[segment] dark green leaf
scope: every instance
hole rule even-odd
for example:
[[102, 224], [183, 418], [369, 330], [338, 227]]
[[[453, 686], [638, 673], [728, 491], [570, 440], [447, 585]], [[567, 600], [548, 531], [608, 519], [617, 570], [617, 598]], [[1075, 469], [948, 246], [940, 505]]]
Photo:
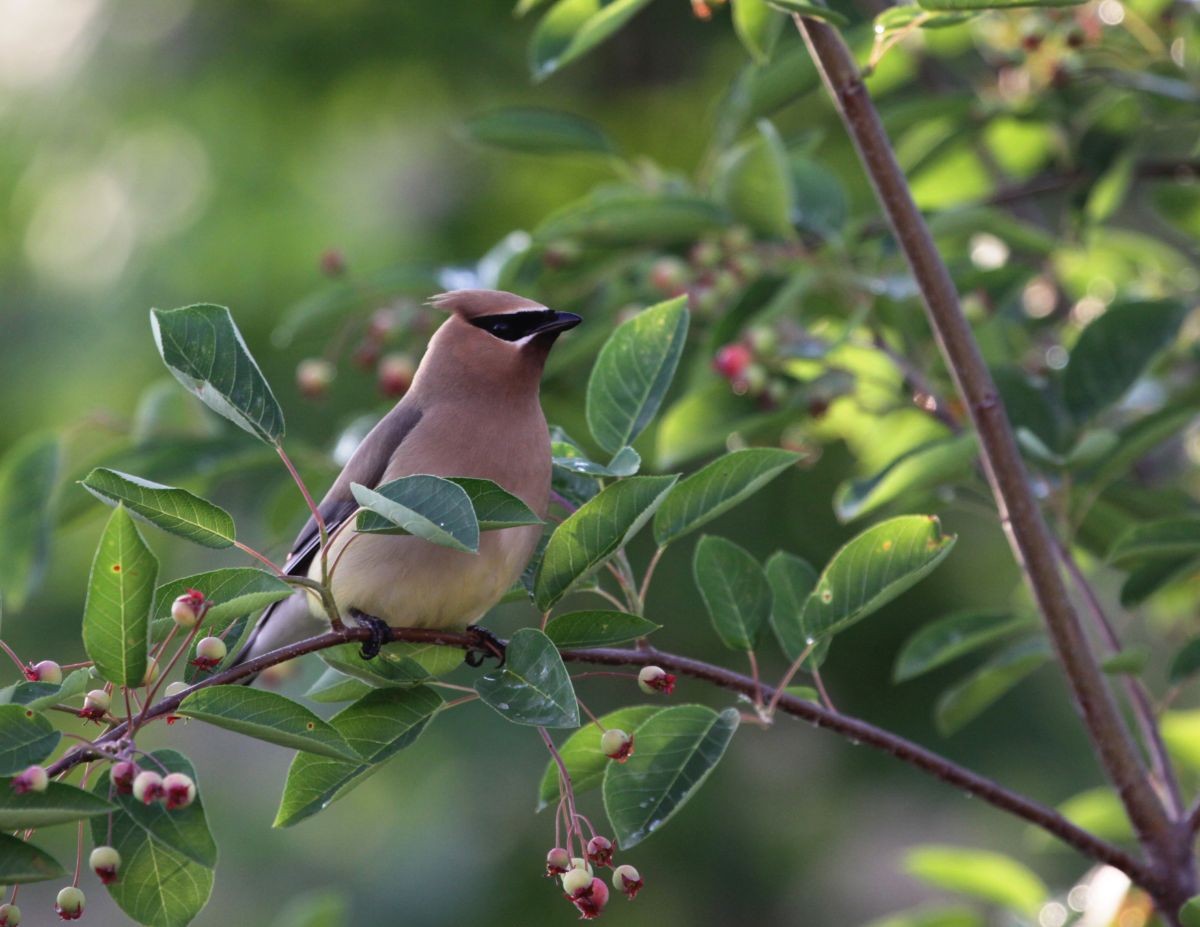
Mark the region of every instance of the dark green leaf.
[[802, 0], [769, 0], [772, 6], [784, 12], [824, 21], [836, 26], [845, 27], [849, 25], [849, 21], [845, 16], [818, 3], [809, 3]]
[[564, 614], [550, 621], [545, 628], [545, 633], [559, 649], [576, 649], [609, 646], [626, 642], [646, 636], [661, 627], [637, 615], [618, 611], [590, 610]]
[[575, 446], [562, 442], [553, 442], [552, 447], [552, 462], [554, 466], [573, 474], [610, 478], [631, 476], [637, 473], [641, 464], [640, 456], [632, 447], [624, 447], [615, 454], [608, 465], [597, 464], [589, 459]]
[[529, 51], [530, 68], [535, 79], [541, 80], [583, 55], [621, 29], [628, 20], [648, 4], [651, 0], [557, 0], [540, 22], [533, 35]]
[[801, 455], [776, 448], [752, 448], [730, 452], [680, 482], [672, 491], [656, 513], [654, 521], [655, 540], [661, 547], [714, 519], [756, 492], [797, 461]]
[[191, 589], [201, 592], [211, 604], [204, 617], [204, 628], [210, 633], [220, 633], [236, 620], [293, 594], [296, 590], [271, 573], [252, 568], [225, 568], [187, 576], [166, 583], [155, 589], [151, 640], [156, 642], [163, 639], [174, 623], [170, 613], [173, 601]]
[[533, 628], [522, 628], [515, 633], [508, 644], [503, 667], [476, 680], [474, 687], [483, 701], [512, 723], [555, 728], [574, 728], [579, 726], [579, 711], [570, 677], [554, 643], [545, 633]]
[[634, 752], [625, 763], [610, 762], [604, 775], [603, 792], [605, 807], [620, 847], [628, 850], [657, 830], [695, 793], [723, 755], [739, 723], [738, 710], [729, 708], [719, 714], [701, 705], [679, 705], [656, 713], [634, 730]]
[[[601, 733], [592, 725], [588, 725], [572, 733], [557, 749], [571, 778], [573, 790], [576, 796], [601, 786], [606, 768], [613, 762], [601, 750]], [[599, 722], [607, 729], [613, 728], [631, 732], [652, 715], [665, 709], [656, 705], [637, 705], [623, 708], [600, 717]], [[538, 811], [559, 799], [559, 772], [556, 762], [550, 760], [539, 784]]]
[[947, 615], [925, 626], [908, 639], [898, 655], [893, 673], [893, 680], [897, 682], [907, 681], [1004, 637], [1028, 625], [1029, 621], [1023, 616], [1014, 616], [1006, 612], [964, 611]]
[[297, 754], [290, 767], [274, 826], [288, 827], [312, 816], [343, 796], [380, 768], [380, 764], [414, 742], [443, 703], [441, 697], [427, 686], [409, 688], [390, 688], [373, 690], [331, 718], [330, 723], [365, 761], [358, 763], [349, 763], [304, 753]]
[[15, 683], [0, 690], [0, 704], [16, 704], [38, 711], [67, 700], [81, 694], [89, 688], [93, 677], [90, 669], [82, 668], [69, 673], [61, 685], [27, 681]]
[[1117, 538], [1110, 549], [1108, 559], [1116, 566], [1128, 566], [1154, 560], [1172, 560], [1200, 555], [1200, 517], [1191, 516], [1165, 519], [1135, 525]]
[[1002, 907], [1034, 918], [1049, 894], [1044, 883], [1024, 865], [1002, 854], [949, 846], [924, 846], [908, 851], [905, 860], [905, 868], [911, 875], [932, 886]]
[[782, 238], [794, 237], [792, 218], [795, 211], [795, 192], [792, 172], [787, 153], [774, 127], [767, 120], [760, 120], [755, 137], [730, 151], [723, 160], [717, 182], [718, 197], [732, 216], [761, 235]]
[[479, 544], [479, 524], [466, 489], [448, 480], [429, 475], [414, 475], [387, 482], [374, 490], [356, 483], [351, 483], [351, 490], [357, 503], [368, 511], [359, 514], [356, 527], [359, 532], [415, 535], [433, 543], [472, 553], [477, 552]]
[[1187, 900], [1178, 912], [1178, 917], [1181, 927], [1200, 927], [1200, 895]]
[[1168, 585], [1176, 580], [1193, 573], [1197, 565], [1194, 557], [1177, 558], [1152, 560], [1132, 570], [1122, 585], [1119, 596], [1121, 605], [1125, 607], [1133, 607], [1139, 605]]
[[789, 164], [795, 195], [795, 199], [791, 221], [797, 227], [826, 239], [838, 238], [845, 223], [849, 207], [847, 194], [838, 176], [818, 161], [792, 152], [789, 156]]
[[479, 143], [512, 151], [536, 154], [575, 153], [584, 152], [608, 154], [615, 154], [615, 147], [602, 130], [592, 122], [574, 114], [536, 107], [510, 107], [479, 115], [467, 121], [465, 128], [470, 138]]
[[480, 530], [485, 531], [517, 526], [542, 524], [542, 520], [518, 497], [508, 492], [491, 480], [460, 477], [449, 477], [448, 481], [457, 485], [465, 491], [474, 509]]
[[328, 665], [341, 672], [375, 686], [413, 686], [449, 672], [462, 664], [462, 651], [458, 648], [432, 644], [406, 643], [390, 643], [376, 658], [365, 660], [361, 655], [361, 645], [347, 644], [321, 651], [320, 656]]
[[835, 491], [833, 502], [837, 519], [846, 522], [871, 512], [908, 494], [929, 490], [948, 482], [970, 475], [977, 452], [973, 435], [962, 435], [924, 443], [903, 453], [880, 471], [868, 477], [844, 482]]
[[237, 537], [232, 517], [221, 508], [185, 490], [167, 486], [113, 470], [96, 468], [82, 481], [82, 485], [99, 499], [111, 505], [122, 503], [128, 511], [165, 530], [204, 546], [221, 549], [231, 546]]
[[615, 453], [632, 442], [648, 425], [658, 410], [674, 375], [686, 339], [688, 327], [687, 297], [682, 296], [646, 309], [617, 328], [600, 351], [587, 386], [586, 415], [589, 427], [598, 444], [610, 453]]
[[915, 910], [888, 916], [870, 923], [865, 927], [986, 927], [985, 917], [983, 913], [964, 907], [943, 907], [933, 908], [923, 907]]
[[163, 360], [178, 381], [216, 412], [267, 443], [278, 444], [284, 434], [284, 420], [282, 411], [257, 365], [247, 349], [227, 307], [199, 304], [172, 310], [151, 310], [151, 322], [156, 343]]
[[934, 569], [949, 552], [956, 539], [954, 535], [943, 535], [938, 518], [931, 516], [902, 516], [875, 525], [858, 535], [837, 552], [826, 567], [806, 604], [802, 621], [803, 628], [813, 637], [832, 635], [867, 616], [908, 589]]
[[692, 241], [706, 233], [718, 230], [726, 224], [727, 217], [714, 203], [693, 194], [629, 192], [590, 198], [569, 204], [547, 218], [535, 231], [535, 240], [545, 243], [566, 240], [601, 247], [674, 243]]
[[277, 693], [238, 685], [220, 685], [203, 688], [187, 696], [176, 710], [176, 714], [200, 720], [242, 734], [292, 749], [335, 758], [354, 761], [359, 758], [337, 731], [307, 708]]
[[771, 48], [780, 30], [783, 20], [771, 10], [766, 0], [737, 0], [732, 6], [732, 18], [735, 31], [746, 50], [757, 63], [764, 64], [769, 58]]
[[136, 687], [141, 686], [147, 667], [150, 610], [153, 604], [158, 564], [123, 505], [119, 504], [108, 521], [93, 561], [84, 611], [82, 632], [85, 649], [101, 676], [117, 685]]
[[935, 708], [935, 720], [939, 731], [944, 737], [954, 733], [971, 721], [1026, 677], [1050, 659], [1051, 651], [1044, 638], [1035, 637], [1011, 645], [942, 695]]
[[1171, 685], [1179, 685], [1187, 681], [1200, 671], [1200, 636], [1195, 636], [1177, 651], [1171, 662], [1168, 676]]
[[1026, 7], [1059, 7], [1077, 5], [1084, 0], [917, 0], [922, 8], [934, 11], [949, 11], [1007, 9]]
[[327, 668], [305, 693], [306, 697], [318, 703], [336, 703], [356, 700], [371, 691], [372, 686], [358, 679], [344, 674], [332, 668]]
[[6, 607], [19, 612], [44, 575], [49, 546], [51, 519], [50, 507], [60, 462], [59, 439], [53, 434], [35, 434], [27, 437], [11, 446], [0, 461], [0, 548], [5, 554], [0, 560], [0, 601]]
[[46, 827], [99, 814], [105, 814], [114, 807], [110, 802], [87, 791], [59, 782], [51, 781], [44, 792], [29, 791], [18, 795], [12, 788], [12, 779], [0, 779], [0, 829], [11, 830]]
[[64, 871], [61, 865], [52, 857], [37, 847], [10, 835], [0, 833], [0, 882], [8, 884], [19, 884], [46, 880], [62, 876]]
[[693, 563], [693, 575], [714, 626], [723, 643], [731, 649], [749, 651], [755, 648], [761, 629], [770, 616], [772, 608], [772, 589], [762, 568], [756, 559], [741, 547], [721, 537], [703, 536], [696, 547]]
[[1068, 409], [1076, 422], [1085, 422], [1117, 401], [1125, 394], [1153, 360], [1173, 342], [1187, 313], [1186, 307], [1172, 299], [1114, 304], [1085, 328], [1072, 349], [1063, 378], [1063, 395]]
[[[817, 581], [817, 573], [805, 560], [786, 552], [777, 550], [766, 562], [765, 572], [772, 591], [771, 625], [788, 661], [796, 661], [810, 645], [810, 637], [802, 623], [804, 606]], [[805, 663], [819, 665], [828, 649], [828, 638], [813, 648], [813, 653]]]
[[535, 597], [539, 610], [547, 611], [578, 583], [626, 544], [652, 516], [676, 482], [676, 476], [636, 476], [613, 483], [562, 522], [551, 535], [535, 580]]

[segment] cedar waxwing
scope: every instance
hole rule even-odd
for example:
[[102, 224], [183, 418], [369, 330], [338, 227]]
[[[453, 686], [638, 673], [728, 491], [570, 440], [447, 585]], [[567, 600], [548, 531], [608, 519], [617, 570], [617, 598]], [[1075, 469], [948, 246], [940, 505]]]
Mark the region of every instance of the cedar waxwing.
[[[355, 534], [352, 519], [359, 506], [351, 494], [351, 482], [373, 488], [398, 478], [416, 474], [490, 479], [519, 498], [543, 520], [550, 504], [551, 458], [549, 432], [538, 398], [544, 362], [558, 335], [582, 321], [576, 314], [556, 311], [509, 292], [461, 289], [434, 297], [430, 304], [451, 314], [434, 334], [406, 395], [365, 437], [318, 506], [331, 540], [328, 563], [336, 565], [330, 586], [343, 618], [369, 624], [376, 618], [390, 626], [463, 629], [478, 619], [510, 589], [525, 568], [541, 535], [541, 525], [513, 527], [481, 533], [478, 553], [461, 552], [411, 535]], [[237, 662], [243, 661], [318, 632], [326, 614], [313, 594], [301, 592], [265, 610]], [[285, 566], [286, 573], [320, 579], [320, 534], [311, 516], [294, 543]], [[379, 652], [378, 641], [364, 647], [364, 656]]]

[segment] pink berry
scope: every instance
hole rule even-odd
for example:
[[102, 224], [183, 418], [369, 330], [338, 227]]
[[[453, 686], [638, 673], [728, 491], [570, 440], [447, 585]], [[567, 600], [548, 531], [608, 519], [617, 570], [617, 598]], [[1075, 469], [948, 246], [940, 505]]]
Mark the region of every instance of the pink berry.
[[619, 891], [623, 892], [631, 901], [636, 895], [644, 886], [644, 882], [637, 869], [630, 865], [624, 864], [615, 869], [612, 878], [613, 886]]
[[111, 773], [111, 780], [119, 794], [131, 794], [133, 790], [133, 784], [140, 771], [136, 764], [131, 761], [126, 760], [116, 763], [113, 767]]
[[551, 877], [566, 874], [571, 865], [571, 859], [568, 851], [560, 847], [551, 849], [547, 854], [546, 861], [546, 873], [547, 877]]
[[132, 793], [135, 798], [147, 805], [151, 804], [164, 798], [166, 793], [163, 779], [158, 773], [151, 770], [143, 770], [137, 774], [132, 785]]
[[586, 847], [586, 855], [588, 860], [597, 866], [610, 866], [613, 854], [613, 843], [605, 837], [596, 834], [588, 843]]
[[0, 927], [18, 927], [21, 922], [21, 914], [20, 909], [14, 904], [6, 903], [0, 905]]
[[411, 386], [415, 372], [415, 367], [409, 355], [392, 353], [384, 356], [380, 361], [377, 370], [378, 387], [381, 393], [390, 398], [397, 398], [404, 395]]
[[187, 807], [195, 801], [196, 791], [194, 781], [184, 773], [171, 773], [162, 780], [162, 785], [165, 795], [166, 806], [169, 811]]
[[655, 289], [668, 296], [675, 296], [685, 291], [690, 275], [688, 265], [680, 259], [673, 257], [663, 257], [654, 262], [649, 273], [649, 282]]
[[713, 365], [715, 370], [723, 377], [731, 381], [741, 378], [753, 359], [753, 353], [748, 345], [741, 343], [726, 344], [718, 350], [714, 358]]
[[25, 672], [26, 678], [30, 681], [37, 681], [57, 685], [62, 683], [63, 675], [59, 664], [51, 660], [43, 660], [29, 667]]
[[577, 894], [570, 899], [580, 913], [582, 919], [593, 919], [599, 916], [608, 901], [609, 891], [608, 887], [601, 879], [593, 878], [589, 887], [584, 891]]
[[182, 595], [175, 599], [172, 605], [171, 615], [176, 624], [182, 628], [189, 629], [195, 626], [202, 618], [205, 611], [207, 611], [208, 605], [203, 594], [197, 590], [189, 589]]
[[48, 787], [49, 779], [47, 771], [41, 765], [31, 765], [13, 779], [11, 785], [12, 791], [17, 794], [23, 794], [29, 792], [45, 792]]

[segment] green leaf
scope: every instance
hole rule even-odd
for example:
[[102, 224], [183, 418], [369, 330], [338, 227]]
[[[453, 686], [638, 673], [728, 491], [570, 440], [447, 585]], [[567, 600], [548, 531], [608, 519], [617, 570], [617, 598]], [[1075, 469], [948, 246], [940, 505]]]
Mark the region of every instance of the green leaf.
[[539, 610], [546, 612], [577, 584], [626, 544], [652, 516], [676, 482], [676, 476], [637, 476], [614, 482], [582, 506], [555, 529], [546, 547], [535, 581], [535, 599]]
[[1200, 671], [1200, 635], [1191, 638], [1175, 654], [1170, 665], [1168, 676], [1169, 682], [1172, 686], [1179, 685], [1187, 681]]
[[646, 427], [657, 413], [673, 377], [686, 339], [688, 327], [687, 296], [681, 296], [646, 309], [617, 328], [602, 348], [594, 366], [587, 386], [586, 413], [588, 425], [597, 443], [612, 454], [630, 444]]
[[836, 553], [821, 575], [805, 606], [802, 623], [812, 638], [833, 635], [877, 610], [914, 585], [936, 567], [949, 552], [956, 540], [955, 536], [942, 534], [939, 520], [933, 516], [903, 516], [880, 523], [859, 534]]
[[756, 492], [801, 458], [800, 454], [773, 448], [750, 448], [727, 453], [680, 482], [672, 491], [657, 512], [654, 521], [655, 540], [661, 547], [716, 518]]
[[733, 217], [761, 235], [779, 238], [794, 237], [792, 218], [795, 211], [795, 192], [792, 172], [786, 149], [773, 125], [766, 120], [759, 120], [755, 137], [732, 150], [723, 159], [717, 182], [717, 192], [720, 200]]
[[563, 442], [552, 442], [552, 462], [554, 466], [573, 474], [611, 478], [627, 477], [636, 474], [641, 464], [640, 456], [632, 447], [624, 447], [615, 454], [608, 465], [598, 464], [587, 458], [576, 446]]
[[1200, 895], [1190, 899], [1181, 906], [1178, 913], [1178, 918], [1182, 927], [1200, 927]]
[[0, 882], [7, 884], [19, 884], [46, 880], [59, 877], [64, 874], [64, 869], [54, 858], [37, 847], [13, 836], [0, 833]]
[[728, 218], [719, 207], [707, 199], [691, 194], [672, 192], [650, 193], [632, 190], [626, 192], [590, 197], [567, 205], [549, 216], [534, 232], [535, 241], [546, 243], [565, 240], [600, 247], [680, 243], [693, 241], [705, 234], [723, 228]]
[[[772, 593], [771, 625], [782, 650], [789, 661], [796, 661], [809, 646], [810, 637], [802, 623], [804, 606], [817, 581], [817, 573], [807, 561], [784, 551], [777, 551], [766, 562], [765, 571]], [[828, 638], [816, 646], [805, 662], [809, 665], [819, 665], [828, 649]]]
[[1143, 645], [1131, 645], [1109, 656], [1101, 662], [1100, 667], [1103, 672], [1110, 675], [1138, 675], [1144, 670], [1149, 661], [1151, 654], [1149, 648]]
[[1034, 918], [1048, 896], [1048, 890], [1043, 882], [1025, 866], [1007, 856], [990, 852], [950, 846], [922, 846], [909, 851], [905, 859], [905, 869], [912, 876], [934, 887], [999, 906]]
[[394, 643], [389, 645], [375, 658], [366, 661], [361, 655], [361, 645], [347, 644], [321, 651], [320, 656], [325, 663], [342, 673], [376, 686], [413, 686], [449, 672], [462, 664], [462, 650], [455, 648], [436, 644]]
[[664, 709], [654, 714], [634, 731], [634, 752], [625, 763], [610, 762], [604, 775], [603, 790], [604, 804], [620, 847], [628, 850], [657, 830], [696, 792], [722, 757], [739, 723], [738, 710], [729, 708], [719, 714], [701, 705], [681, 705]]
[[467, 121], [465, 127], [468, 136], [475, 142], [511, 151], [534, 154], [583, 153], [613, 154], [617, 150], [603, 130], [590, 121], [571, 113], [535, 107], [510, 107], [482, 114]]
[[1136, 155], [1134, 151], [1128, 150], [1115, 159], [1111, 166], [1093, 183], [1084, 207], [1084, 212], [1090, 223], [1101, 223], [1112, 217], [1125, 201], [1135, 178]]
[[655, 456], [660, 468], [673, 468], [686, 461], [724, 449], [730, 432], [743, 432], [747, 426], [763, 420], [766, 416], [755, 412], [755, 404], [733, 392], [727, 382], [718, 381], [690, 390], [666, 410], [660, 419], [655, 433]]
[[[120, 853], [122, 860], [119, 880], [107, 886], [109, 893], [120, 908], [136, 922], [161, 927], [184, 927], [203, 909], [212, 891], [217, 854], [200, 797], [186, 808], [169, 811], [160, 803], [145, 806], [130, 795], [116, 794], [115, 800], [120, 809], [112, 817], [110, 840], [108, 817], [92, 818], [92, 838], [97, 845], [110, 844]], [[196, 780], [195, 771], [186, 758], [173, 750], [160, 750], [150, 754], [158, 763], [151, 762], [148, 768], [184, 773]], [[92, 789], [96, 795], [107, 795], [111, 790], [107, 770]]]
[[279, 910], [278, 914], [271, 920], [270, 927], [347, 927], [351, 924], [348, 898], [343, 892], [334, 889], [310, 891], [292, 896]]
[[1014, 616], [1006, 612], [964, 611], [947, 615], [921, 628], [905, 643], [897, 657], [892, 681], [899, 682], [910, 680], [1004, 637], [1029, 625], [1029, 620], [1024, 616]]
[[1163, 519], [1135, 525], [1119, 536], [1109, 550], [1108, 560], [1115, 565], [1122, 566], [1136, 565], [1146, 561], [1173, 559], [1200, 555], [1200, 517], [1184, 517]]
[[962, 435], [928, 442], [906, 451], [878, 472], [868, 477], [842, 482], [834, 493], [833, 502], [835, 513], [840, 521], [847, 522], [874, 511], [908, 494], [930, 490], [951, 481], [970, 475], [977, 451], [974, 435]]
[[471, 553], [477, 552], [479, 544], [479, 526], [469, 495], [464, 488], [445, 479], [429, 475], [414, 475], [390, 481], [373, 490], [356, 483], [350, 485], [356, 502], [368, 511], [359, 514], [356, 526], [356, 531], [368, 533], [411, 534], [436, 544]]
[[505, 662], [503, 667], [476, 680], [474, 687], [483, 701], [508, 720], [518, 724], [556, 728], [574, 728], [579, 726], [579, 710], [570, 677], [554, 643], [545, 633], [533, 628], [522, 628], [516, 632], [508, 643]]
[[342, 797], [376, 771], [384, 761], [414, 742], [443, 703], [441, 697], [427, 686], [409, 688], [390, 688], [373, 690], [331, 718], [330, 723], [364, 760], [357, 763], [349, 763], [304, 753], [297, 754], [290, 767], [280, 804], [273, 827], [288, 827], [312, 816]]
[[305, 693], [306, 697], [318, 703], [336, 703], [356, 700], [371, 691], [372, 686], [361, 680], [342, 673], [332, 668], [327, 668]]
[[770, 50], [780, 30], [782, 19], [773, 13], [766, 0], [736, 0], [732, 5], [732, 19], [735, 31], [742, 44], [753, 59], [760, 64], [766, 63], [770, 55]]
[[795, 193], [795, 202], [791, 221], [797, 227], [825, 239], [834, 239], [838, 237], [845, 223], [849, 207], [847, 194], [838, 176], [818, 161], [798, 153], [790, 153], [789, 166]]
[[786, 13], [797, 14], [809, 18], [818, 19], [843, 28], [849, 25], [849, 21], [845, 16], [818, 3], [809, 3], [802, 0], [769, 0], [771, 6]]
[[872, 922], [865, 927], [986, 927], [984, 915], [967, 907], [948, 907], [924, 908], [888, 916]]
[[1153, 360], [1173, 342], [1187, 313], [1186, 307], [1173, 299], [1114, 304], [1085, 328], [1072, 349], [1063, 377], [1063, 396], [1069, 411], [1076, 422], [1083, 423], [1119, 400], [1133, 385]]
[[89, 688], [92, 677], [91, 669], [82, 668], [69, 673], [61, 685], [22, 681], [0, 689], [0, 704], [15, 704], [38, 711], [67, 700], [84, 692]]
[[277, 693], [238, 685], [218, 685], [200, 689], [187, 696], [176, 710], [176, 714], [207, 722], [216, 726], [288, 748], [345, 760], [357, 760], [358, 756], [337, 731], [307, 708]]
[[107, 524], [93, 561], [84, 611], [82, 633], [84, 646], [100, 675], [115, 685], [137, 687], [141, 685], [146, 671], [149, 640], [149, 615], [153, 603], [158, 564], [123, 505], [119, 503]]
[[255, 568], [225, 568], [183, 577], [161, 585], [155, 591], [153, 613], [156, 617], [151, 626], [151, 640], [156, 642], [162, 640], [175, 622], [169, 615], [174, 600], [192, 589], [201, 592], [211, 604], [204, 617], [204, 628], [210, 633], [223, 631], [236, 620], [291, 596], [296, 590], [273, 574]]
[[110, 802], [87, 791], [59, 782], [51, 781], [44, 792], [31, 791], [19, 794], [12, 790], [12, 779], [0, 779], [0, 829], [11, 830], [46, 827], [110, 812], [114, 807]]
[[1141, 604], [1162, 589], [1176, 580], [1193, 573], [1196, 567], [1194, 558], [1185, 557], [1181, 558], [1161, 559], [1152, 560], [1132, 570], [1122, 585], [1119, 596], [1121, 605], [1130, 608]]
[[1084, 0], [918, 0], [920, 6], [925, 9], [935, 11], [956, 11], [1022, 8], [1027, 7], [1061, 7], [1077, 5]]
[[29, 436], [11, 446], [0, 461], [0, 548], [5, 554], [0, 560], [0, 601], [6, 607], [19, 612], [43, 577], [48, 556], [51, 524], [51, 503], [60, 463], [59, 439], [53, 434], [42, 433]]
[[935, 708], [935, 721], [940, 734], [949, 736], [963, 727], [1034, 671], [1050, 660], [1051, 652], [1045, 638], [1035, 637], [1011, 645], [942, 695]]
[[518, 497], [508, 492], [491, 480], [461, 477], [449, 477], [448, 481], [460, 487], [466, 492], [474, 510], [480, 531], [502, 529], [508, 527], [543, 524], [542, 520]]
[[[557, 749], [567, 769], [575, 796], [599, 787], [602, 783], [605, 771], [612, 762], [601, 750], [601, 735], [593, 725], [588, 725], [572, 733]], [[648, 718], [665, 709], [656, 705], [637, 705], [623, 708], [600, 717], [599, 722], [607, 729], [613, 728], [633, 732]], [[548, 764], [539, 786], [538, 811], [559, 800], [559, 774], [557, 765], [552, 759]]]
[[[1110, 787], [1097, 787], [1077, 794], [1058, 805], [1056, 810], [1072, 823], [1088, 831], [1101, 839], [1119, 843], [1128, 843], [1134, 840], [1133, 830], [1119, 797]], [[1064, 847], [1048, 833], [1035, 827], [1029, 827], [1030, 844], [1037, 849]]]
[[723, 643], [731, 649], [749, 651], [755, 648], [762, 626], [770, 618], [772, 607], [772, 589], [762, 568], [754, 557], [733, 542], [717, 536], [703, 536], [696, 546], [693, 563], [693, 575], [714, 626]]
[[232, 546], [237, 536], [232, 517], [221, 508], [189, 492], [109, 469], [96, 468], [82, 481], [82, 485], [103, 502], [112, 505], [123, 503], [128, 511], [165, 530], [204, 546], [220, 549]]
[[635, 640], [658, 630], [660, 626], [637, 615], [624, 612], [608, 610], [589, 610], [564, 614], [550, 621], [545, 628], [545, 633], [559, 649], [578, 649], [609, 646]]
[[538, 25], [532, 38], [529, 53], [530, 67], [535, 80], [541, 80], [580, 57], [621, 29], [627, 21], [648, 4], [651, 0], [557, 0]]
[[151, 309], [151, 322], [155, 340], [164, 362], [179, 382], [217, 413], [267, 443], [278, 445], [285, 431], [282, 411], [265, 379], [246, 346], [227, 308], [209, 304], [198, 304], [173, 310]]

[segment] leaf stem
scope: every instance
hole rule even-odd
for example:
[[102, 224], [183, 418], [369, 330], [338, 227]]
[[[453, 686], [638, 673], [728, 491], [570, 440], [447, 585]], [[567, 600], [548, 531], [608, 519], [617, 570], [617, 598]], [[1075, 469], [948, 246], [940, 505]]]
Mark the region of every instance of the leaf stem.
[[264, 555], [240, 541], [234, 540], [234, 547], [253, 557], [267, 566], [278, 575], [283, 576], [283, 570], [271, 560]]
[[1, 639], [0, 641], [0, 647], [9, 657], [16, 666], [24, 679], [26, 666], [20, 659], [11, 647]]
[[797, 658], [791, 664], [775, 690], [766, 708], [765, 714], [768, 719], [773, 716], [780, 698], [793, 679], [805, 660], [809, 657], [817, 645], [816, 640], [807, 645]]

